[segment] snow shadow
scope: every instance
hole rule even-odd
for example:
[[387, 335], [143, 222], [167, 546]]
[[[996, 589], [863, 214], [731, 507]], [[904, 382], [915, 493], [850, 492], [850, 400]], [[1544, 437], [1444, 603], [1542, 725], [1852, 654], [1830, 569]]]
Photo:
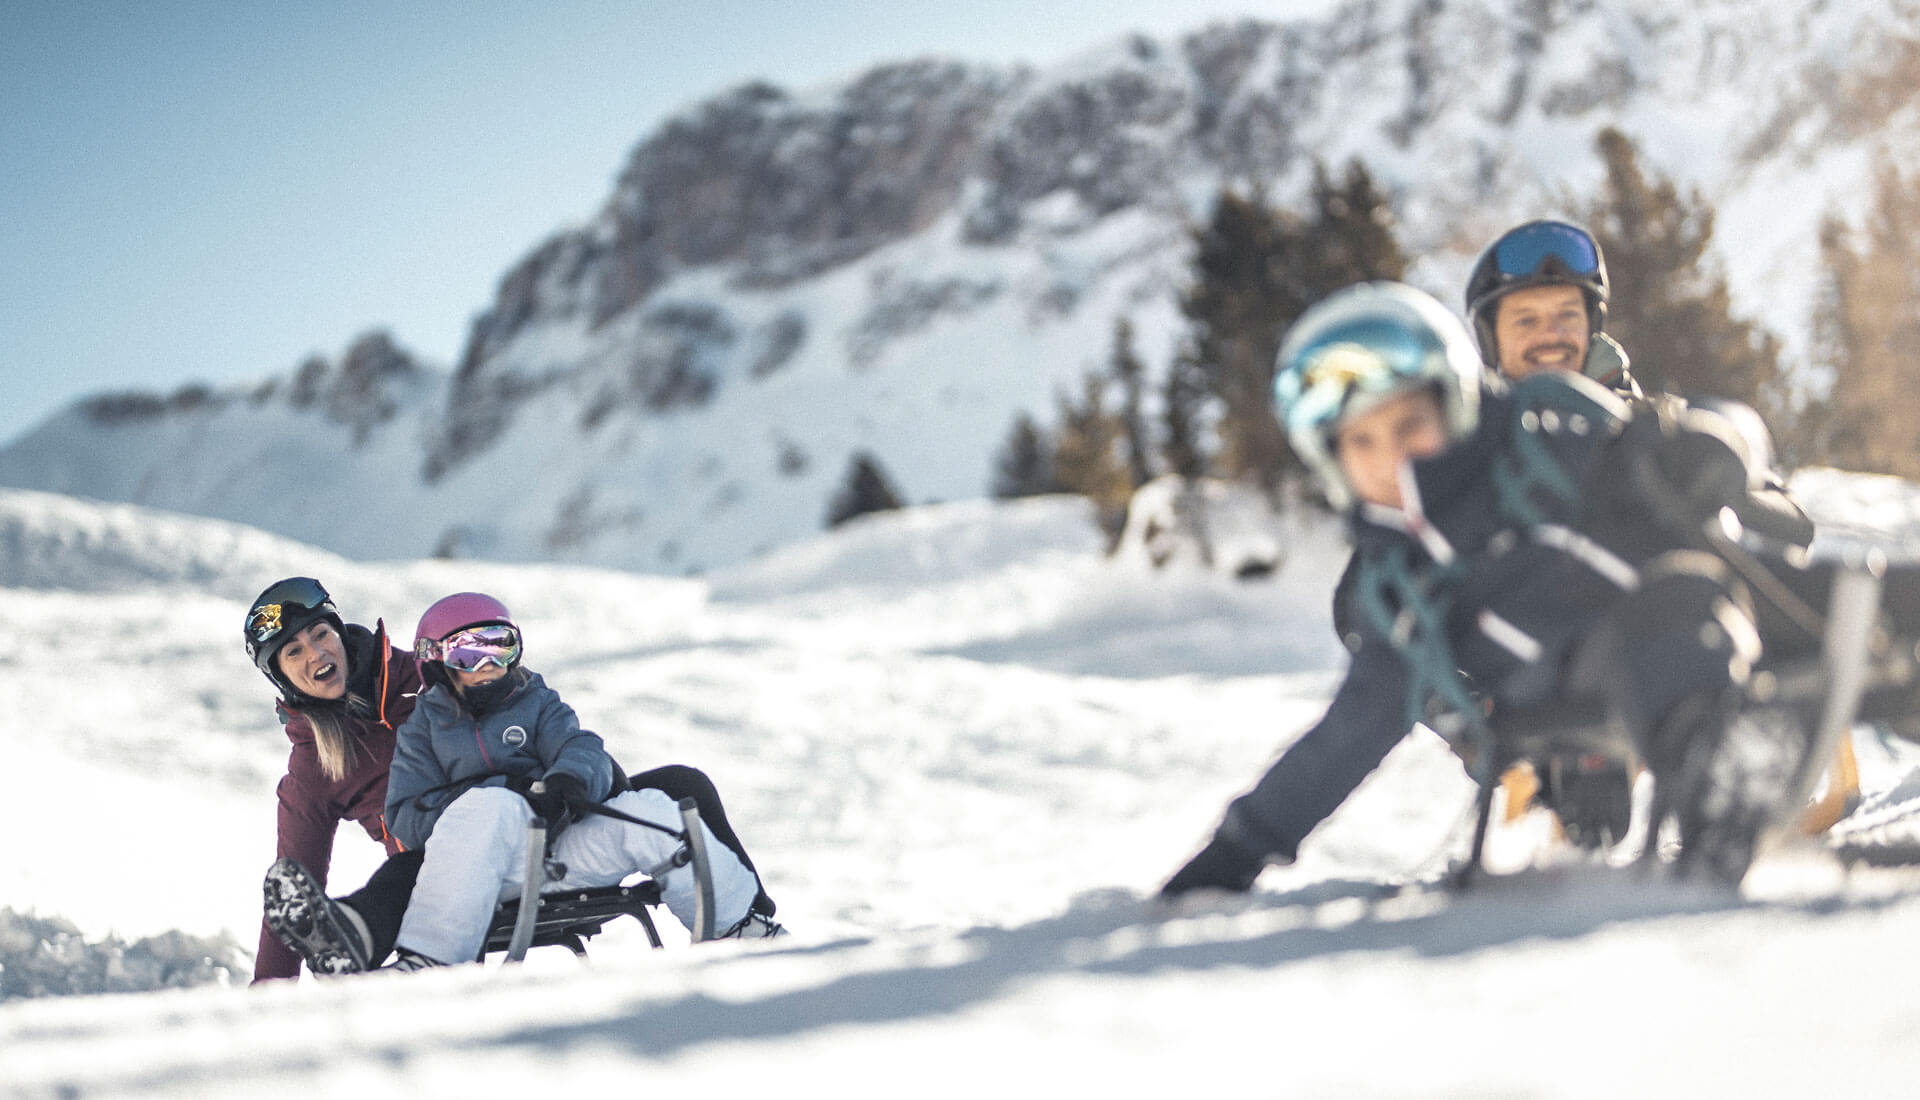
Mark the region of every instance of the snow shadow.
[[1233, 629], [1209, 630], [1206, 624], [1158, 624], [1128, 624], [1095, 638], [1084, 625], [1054, 632], [1038, 632], [1007, 640], [985, 641], [926, 651], [931, 655], [953, 656], [982, 663], [1020, 665], [1065, 675], [1092, 675], [1126, 679], [1158, 679], [1171, 676], [1194, 676], [1219, 679], [1320, 671], [1336, 665], [1330, 629], [1324, 644], [1265, 639], [1235, 642]]
[[[1605, 885], [1520, 874], [1461, 896], [1443, 896], [1428, 888], [1401, 889], [1363, 881], [1324, 882], [1289, 893], [1232, 900], [1210, 912], [1181, 914], [1128, 895], [1087, 898], [1060, 916], [1009, 929], [980, 928], [947, 942], [928, 942], [902, 952], [907, 963], [843, 976], [743, 1003], [700, 994], [639, 1003], [592, 1022], [511, 1029], [480, 1041], [491, 1054], [522, 1046], [530, 1056], [555, 1057], [570, 1048], [623, 1048], [637, 1057], [658, 1058], [708, 1043], [794, 1038], [825, 1029], [947, 1017], [1008, 995], [1015, 986], [1073, 973], [1139, 977], [1170, 972], [1273, 967], [1345, 953], [1408, 951], [1434, 957], [1463, 955], [1528, 939], [1572, 940], [1613, 924], [1723, 911], [1751, 905], [1727, 893], [1621, 880], [1622, 872], [1608, 872]], [[812, 953], [901, 949], [868, 940], [788, 949]]]

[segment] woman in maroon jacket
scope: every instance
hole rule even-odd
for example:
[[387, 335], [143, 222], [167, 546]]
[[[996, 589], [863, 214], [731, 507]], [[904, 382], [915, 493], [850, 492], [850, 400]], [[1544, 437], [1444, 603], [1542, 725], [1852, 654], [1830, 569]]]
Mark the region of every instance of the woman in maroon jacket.
[[[372, 631], [342, 621], [325, 589], [315, 579], [295, 577], [276, 582], [254, 601], [244, 625], [248, 654], [281, 694], [277, 708], [292, 746], [287, 773], [278, 786], [278, 858], [266, 876], [263, 924], [254, 981], [297, 977], [302, 960], [315, 974], [356, 974], [380, 964], [392, 950], [422, 859], [422, 851], [403, 851], [385, 828], [384, 809], [396, 730], [412, 712], [422, 681], [413, 654], [389, 645], [382, 623]], [[698, 768], [673, 764], [634, 774], [627, 782], [632, 789], [659, 789], [675, 801], [691, 796], [713, 835], [757, 875], [754, 864], [731, 825], [714, 783]], [[350, 819], [387, 847], [389, 857], [359, 892], [329, 899], [325, 891], [336, 825]], [[771, 918], [777, 908], [763, 887], [752, 904], [753, 911]]]
[[[248, 654], [279, 691], [278, 712], [292, 746], [287, 771], [278, 786], [277, 862], [267, 876], [265, 916], [255, 966], [254, 981], [297, 977], [302, 957], [318, 972], [359, 971], [378, 963], [389, 953], [420, 863], [419, 853], [404, 853], [387, 832], [383, 812], [396, 729], [412, 711], [421, 682], [412, 654], [388, 644], [383, 623], [371, 630], [343, 622], [323, 585], [311, 578], [295, 577], [274, 583], [253, 602], [244, 627]], [[336, 826], [352, 820], [387, 848], [390, 858], [357, 893], [317, 906], [290, 899], [324, 897]]]

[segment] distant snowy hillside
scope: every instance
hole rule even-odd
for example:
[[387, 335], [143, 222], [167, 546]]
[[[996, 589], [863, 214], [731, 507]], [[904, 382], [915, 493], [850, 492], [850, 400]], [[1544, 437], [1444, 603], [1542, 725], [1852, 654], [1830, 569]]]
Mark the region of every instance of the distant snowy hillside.
[[1915, 494], [1913, 484], [1894, 477], [1864, 475], [1831, 469], [1817, 468], [1798, 471], [1790, 480], [1790, 489], [1803, 501], [1816, 525], [1817, 535], [1813, 550], [1824, 555], [1854, 555], [1868, 548], [1876, 548], [1897, 560], [1920, 560], [1920, 494]]
[[[1327, 595], [1346, 550], [1326, 516], [1297, 515], [1278, 574], [1254, 583], [1102, 556], [1079, 499], [957, 503], [870, 517], [701, 580], [652, 577], [570, 566], [355, 561], [215, 521], [25, 492], [0, 492], [1, 561], [36, 563], [0, 576], [0, 711], [11, 777], [0, 819], [0, 1094], [27, 1097], [339, 1097], [614, 1094], [959, 1098], [1053, 1094], [1350, 1096], [1903, 1095], [1913, 1084], [1920, 871], [1842, 870], [1808, 852], [1763, 864], [1743, 899], [1673, 887], [1595, 865], [1550, 862], [1456, 899], [1417, 886], [1462, 847], [1468, 780], [1436, 737], [1411, 736], [1287, 868], [1269, 869], [1250, 898], [1162, 911], [1144, 898], [1207, 834], [1221, 810], [1324, 705], [1343, 660], [1327, 619]], [[286, 754], [266, 685], [241, 654], [238, 626], [254, 590], [291, 571], [318, 571], [351, 619], [407, 626], [438, 594], [473, 586], [501, 594], [528, 629], [528, 659], [633, 766], [685, 760], [714, 774], [794, 937], [769, 943], [648, 948], [633, 928], [603, 933], [584, 967], [559, 950], [536, 951], [525, 965], [244, 988], [239, 983], [102, 997], [4, 997], [216, 979], [254, 943], [261, 871], [272, 857], [273, 786]], [[1797, 485], [1825, 526], [1892, 543], [1920, 535], [1920, 489], [1826, 471]], [[1856, 731], [1869, 792], [1916, 794], [1920, 748]], [[375, 865], [376, 845], [343, 832], [334, 874], [354, 884]], [[1498, 856], [1517, 865], [1538, 837], [1503, 833]]]
[[1454, 302], [1472, 253], [1507, 223], [1580, 205], [1598, 184], [1597, 130], [1618, 125], [1642, 145], [1648, 165], [1702, 194], [1717, 210], [1717, 249], [1740, 309], [1802, 349], [1822, 216], [1858, 216], [1876, 157], [1912, 165], [1920, 124], [1912, 105], [1920, 10], [1873, 0], [1797, 5], [1754, 0], [1592, 0], [1356, 0], [1321, 21], [1219, 24], [1170, 40], [1131, 37], [1044, 72], [915, 60], [800, 93], [759, 83], [723, 92], [643, 137], [597, 218], [546, 240], [505, 275], [450, 375], [420, 367], [377, 334], [288, 378], [241, 392], [101, 399], [65, 411], [0, 451], [0, 484], [140, 503], [243, 522], [358, 558], [454, 557], [598, 564], [663, 573], [707, 572], [816, 533], [856, 451], [873, 452], [913, 503], [980, 498], [1016, 413], [1051, 419], [1055, 394], [1106, 359], [1116, 318], [1130, 318], [1149, 367], [1164, 367], [1178, 338], [1187, 228], [1223, 184], [1261, 183], [1282, 201], [1302, 196], [1316, 159], [1335, 167], [1359, 157], [1393, 196], [1417, 281]]

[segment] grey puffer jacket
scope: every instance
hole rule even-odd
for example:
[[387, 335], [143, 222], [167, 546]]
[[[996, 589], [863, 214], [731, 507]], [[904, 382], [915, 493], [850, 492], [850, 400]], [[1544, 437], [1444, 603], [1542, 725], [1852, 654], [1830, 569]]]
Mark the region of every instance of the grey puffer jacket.
[[592, 798], [603, 801], [612, 792], [614, 765], [599, 736], [580, 727], [576, 714], [537, 674], [518, 668], [512, 674], [521, 681], [498, 706], [476, 717], [450, 688], [441, 683], [425, 690], [397, 734], [385, 805], [389, 831], [406, 849], [423, 846], [445, 806], [473, 785], [504, 786], [509, 778], [530, 781], [563, 772], [579, 778]]

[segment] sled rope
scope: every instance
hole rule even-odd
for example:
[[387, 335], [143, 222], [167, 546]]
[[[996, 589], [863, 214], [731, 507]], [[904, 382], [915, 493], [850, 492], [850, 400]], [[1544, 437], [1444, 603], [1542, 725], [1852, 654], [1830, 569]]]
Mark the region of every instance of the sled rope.
[[1445, 566], [1434, 569], [1426, 582], [1411, 568], [1409, 547], [1391, 546], [1376, 568], [1365, 569], [1356, 588], [1361, 608], [1378, 630], [1394, 640], [1408, 666], [1410, 679], [1406, 704], [1407, 726], [1428, 721], [1435, 704], [1462, 723], [1474, 749], [1471, 772], [1482, 786], [1491, 781], [1494, 767], [1494, 736], [1446, 641], [1445, 620], [1450, 601], [1442, 595], [1456, 570]]

